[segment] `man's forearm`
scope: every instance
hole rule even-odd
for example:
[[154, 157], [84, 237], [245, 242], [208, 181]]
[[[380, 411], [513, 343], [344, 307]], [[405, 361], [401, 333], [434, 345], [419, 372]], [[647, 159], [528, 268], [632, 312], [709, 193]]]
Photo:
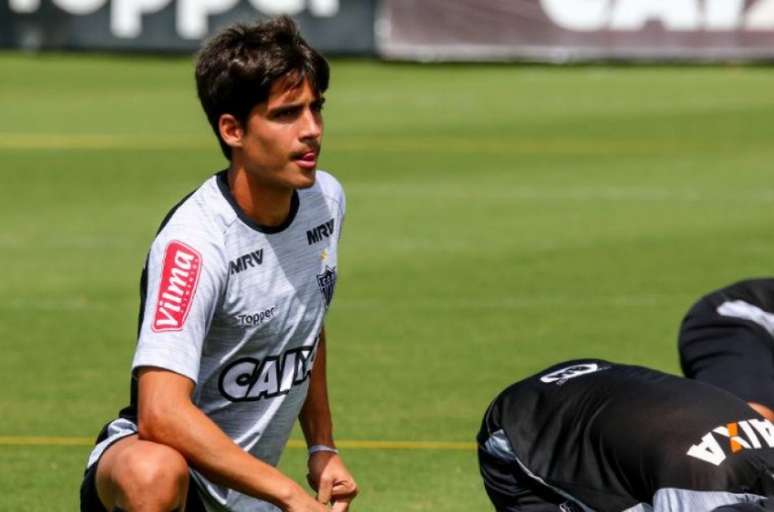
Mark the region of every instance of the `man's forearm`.
[[[170, 387], [179, 386], [181, 377], [164, 371], [155, 371], [141, 376], [139, 438], [170, 446], [181, 453], [191, 465], [215, 483], [270, 502], [285, 509], [298, 493], [304, 493], [300, 486], [275, 468], [250, 455], [233, 442], [214, 422], [188, 400], [184, 390], [179, 390], [176, 398], [169, 393]], [[166, 389], [164, 394], [154, 393], [158, 389]]]
[[334, 446], [332, 422], [327, 390], [326, 359], [326, 345], [325, 330], [322, 329], [320, 335], [309, 387], [308, 393], [299, 418], [306, 441], [308, 446], [319, 445]]

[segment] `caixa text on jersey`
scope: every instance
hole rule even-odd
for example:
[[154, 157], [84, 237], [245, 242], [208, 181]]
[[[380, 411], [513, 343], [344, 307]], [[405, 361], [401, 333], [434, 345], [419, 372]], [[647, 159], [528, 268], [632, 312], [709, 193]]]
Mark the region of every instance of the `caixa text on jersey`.
[[265, 398], [271, 398], [289, 393], [293, 386], [303, 383], [310, 376], [312, 369], [317, 345], [313, 347], [303, 347], [289, 350], [278, 356], [267, 357], [262, 360], [250, 357], [240, 359], [225, 367], [219, 378], [219, 390], [224, 397], [232, 402], [255, 401]]

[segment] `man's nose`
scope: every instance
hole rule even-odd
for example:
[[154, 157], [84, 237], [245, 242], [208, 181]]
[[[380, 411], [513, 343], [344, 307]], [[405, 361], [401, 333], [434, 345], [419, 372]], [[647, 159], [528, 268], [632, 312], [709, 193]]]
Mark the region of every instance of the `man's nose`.
[[305, 109], [302, 119], [303, 124], [300, 136], [301, 139], [319, 139], [322, 133], [322, 117], [320, 113], [310, 109]]

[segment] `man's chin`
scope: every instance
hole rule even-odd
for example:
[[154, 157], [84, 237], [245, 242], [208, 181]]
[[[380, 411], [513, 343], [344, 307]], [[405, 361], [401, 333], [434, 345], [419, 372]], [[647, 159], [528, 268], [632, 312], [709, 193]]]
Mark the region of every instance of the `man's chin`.
[[309, 170], [301, 169], [301, 173], [297, 175], [294, 181], [294, 188], [299, 189], [306, 189], [314, 186], [316, 179], [316, 169]]

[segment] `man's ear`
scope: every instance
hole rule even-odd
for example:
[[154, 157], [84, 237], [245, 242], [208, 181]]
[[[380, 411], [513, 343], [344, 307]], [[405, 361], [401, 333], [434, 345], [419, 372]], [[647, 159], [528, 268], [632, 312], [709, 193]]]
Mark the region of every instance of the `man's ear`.
[[241, 148], [243, 144], [244, 130], [241, 123], [231, 114], [222, 114], [219, 119], [218, 124], [219, 133], [223, 141], [229, 146], [233, 148]]

